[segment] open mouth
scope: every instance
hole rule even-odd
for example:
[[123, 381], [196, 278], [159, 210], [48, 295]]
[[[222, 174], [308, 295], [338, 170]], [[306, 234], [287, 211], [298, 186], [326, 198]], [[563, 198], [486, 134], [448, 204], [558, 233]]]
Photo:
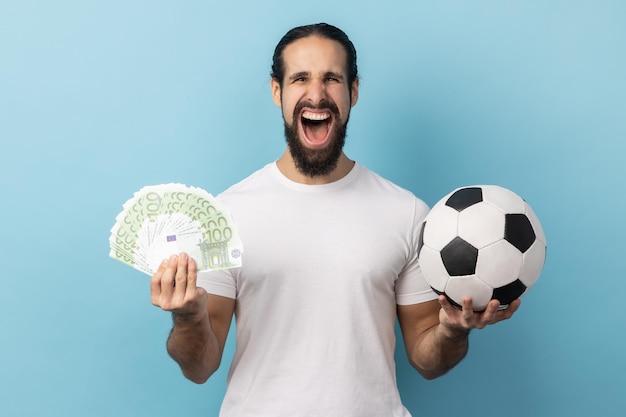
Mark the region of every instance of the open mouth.
[[301, 125], [306, 139], [312, 146], [319, 146], [323, 145], [327, 142], [330, 135], [331, 127], [333, 118], [331, 111], [327, 110], [318, 111], [304, 110], [301, 114]]

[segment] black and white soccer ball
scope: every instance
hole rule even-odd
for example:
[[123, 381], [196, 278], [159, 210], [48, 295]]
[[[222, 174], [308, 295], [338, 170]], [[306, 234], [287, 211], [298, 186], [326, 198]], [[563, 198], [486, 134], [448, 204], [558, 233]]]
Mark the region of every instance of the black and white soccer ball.
[[445, 295], [453, 305], [459, 307], [464, 296], [472, 297], [474, 311], [483, 311], [490, 300], [497, 299], [502, 309], [528, 291], [536, 282], [543, 268], [546, 255], [546, 238], [539, 221], [532, 209], [520, 196], [505, 188], [493, 185], [477, 185], [456, 189], [436, 203], [426, 217], [422, 227], [418, 250], [419, 263], [427, 281], [436, 293]]

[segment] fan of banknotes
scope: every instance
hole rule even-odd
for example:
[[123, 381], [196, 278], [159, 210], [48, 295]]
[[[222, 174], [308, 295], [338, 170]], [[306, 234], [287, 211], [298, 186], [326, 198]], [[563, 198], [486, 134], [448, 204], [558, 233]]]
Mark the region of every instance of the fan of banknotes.
[[118, 214], [109, 239], [111, 257], [149, 275], [154, 274], [163, 260], [174, 254], [185, 252], [195, 259], [199, 270], [215, 270], [232, 268], [241, 266], [242, 244], [232, 217], [216, 200], [212, 195], [200, 188], [171, 183], [144, 187], [135, 193], [133, 197], [124, 203], [122, 212]]

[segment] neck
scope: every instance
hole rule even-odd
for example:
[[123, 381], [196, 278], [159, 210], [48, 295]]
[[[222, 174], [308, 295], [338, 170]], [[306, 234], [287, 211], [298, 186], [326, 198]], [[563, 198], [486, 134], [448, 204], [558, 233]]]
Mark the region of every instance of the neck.
[[310, 177], [302, 173], [298, 170], [288, 148], [281, 157], [277, 160], [276, 164], [281, 173], [294, 182], [311, 185], [316, 185], [332, 183], [344, 177], [350, 172], [354, 165], [354, 161], [348, 159], [346, 155], [342, 152], [337, 163], [337, 165], [329, 174], [321, 176]]

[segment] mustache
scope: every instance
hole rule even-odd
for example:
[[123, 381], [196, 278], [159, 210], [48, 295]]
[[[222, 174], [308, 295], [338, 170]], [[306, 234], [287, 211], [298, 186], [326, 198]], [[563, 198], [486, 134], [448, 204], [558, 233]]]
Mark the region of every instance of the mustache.
[[304, 101], [298, 102], [295, 108], [294, 115], [294, 119], [300, 115], [301, 111], [305, 108], [313, 109], [318, 110], [329, 110], [334, 114], [338, 116], [339, 112], [337, 105], [333, 102], [325, 99], [322, 99], [318, 104], [314, 104], [310, 101]]

